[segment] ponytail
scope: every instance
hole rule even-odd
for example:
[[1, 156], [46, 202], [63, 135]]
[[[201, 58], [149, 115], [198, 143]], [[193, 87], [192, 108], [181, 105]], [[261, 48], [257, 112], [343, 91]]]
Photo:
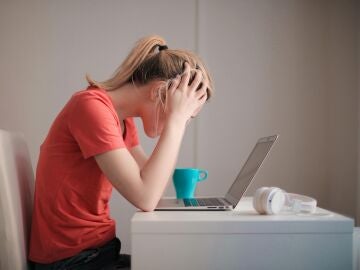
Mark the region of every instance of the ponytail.
[[115, 72], [111, 78], [107, 80], [102, 82], [98, 82], [94, 80], [86, 73], [86, 79], [90, 86], [95, 86], [110, 91], [114, 90], [119, 87], [128, 82], [131, 81], [133, 74], [145, 59], [154, 54], [157, 47], [166, 45], [165, 40], [159, 36], [155, 35], [142, 38], [136, 44], [122, 64], [117, 68]]

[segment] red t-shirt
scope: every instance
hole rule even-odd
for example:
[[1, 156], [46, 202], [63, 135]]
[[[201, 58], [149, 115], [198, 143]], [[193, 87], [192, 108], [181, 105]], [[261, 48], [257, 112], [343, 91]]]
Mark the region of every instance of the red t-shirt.
[[117, 114], [110, 99], [105, 90], [93, 88], [75, 93], [57, 117], [40, 149], [39, 161], [37, 166], [34, 205], [30, 245], [29, 259], [39, 263], [49, 263], [73, 256], [85, 249], [100, 246], [115, 237], [115, 222], [111, 218], [109, 212], [109, 201], [112, 189], [112, 185], [104, 175], [95, 161], [94, 156], [117, 148], [131, 148], [139, 144], [136, 127], [132, 118], [125, 119], [126, 127], [124, 137]]

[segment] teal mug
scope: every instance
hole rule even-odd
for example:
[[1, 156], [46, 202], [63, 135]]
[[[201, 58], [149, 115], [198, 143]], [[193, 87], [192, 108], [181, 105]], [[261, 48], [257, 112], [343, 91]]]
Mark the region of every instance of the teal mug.
[[208, 173], [206, 170], [204, 170], [196, 168], [177, 168], [174, 170], [173, 177], [173, 183], [175, 188], [176, 194], [177, 199], [192, 198], [194, 197], [194, 195], [197, 183], [206, 179], [207, 179]]

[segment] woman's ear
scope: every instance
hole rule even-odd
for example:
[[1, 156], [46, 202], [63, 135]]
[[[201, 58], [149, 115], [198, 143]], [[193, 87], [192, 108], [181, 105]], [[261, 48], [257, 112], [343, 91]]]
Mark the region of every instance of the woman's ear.
[[150, 100], [154, 102], [157, 100], [158, 100], [159, 94], [159, 88], [156, 88], [154, 87], [150, 89]]
[[150, 87], [150, 97], [151, 101], [159, 101], [163, 102], [165, 101], [166, 91], [164, 82], [154, 82]]

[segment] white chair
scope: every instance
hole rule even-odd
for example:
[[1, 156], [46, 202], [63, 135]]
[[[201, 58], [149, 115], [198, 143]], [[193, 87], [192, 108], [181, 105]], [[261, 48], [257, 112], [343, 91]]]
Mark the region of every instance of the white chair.
[[23, 270], [28, 269], [27, 261], [29, 237], [31, 222], [32, 205], [33, 201], [34, 177], [27, 146], [23, 136], [18, 134], [0, 130], [0, 270]]

